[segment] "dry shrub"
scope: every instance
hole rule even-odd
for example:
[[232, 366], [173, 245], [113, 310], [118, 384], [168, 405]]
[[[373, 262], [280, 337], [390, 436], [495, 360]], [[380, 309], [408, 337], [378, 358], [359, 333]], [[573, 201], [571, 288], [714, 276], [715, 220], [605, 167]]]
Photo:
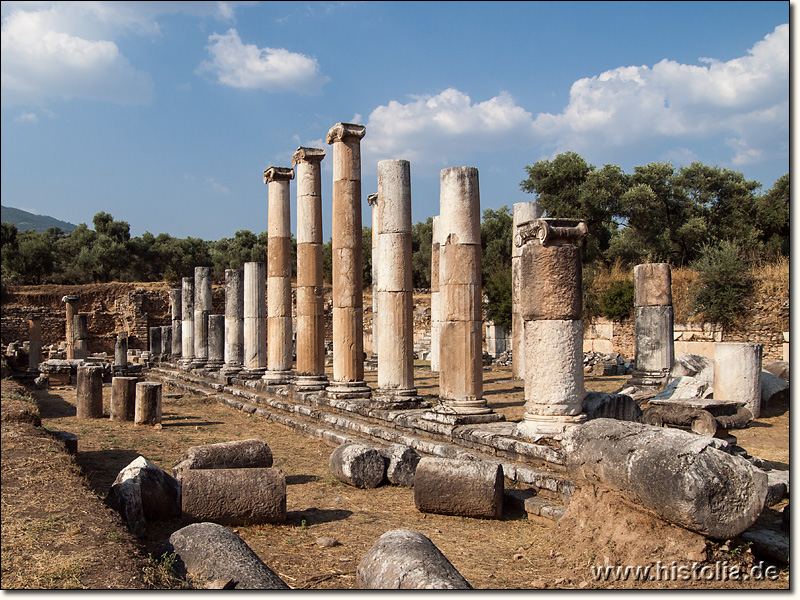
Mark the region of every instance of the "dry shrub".
[[789, 295], [790, 279], [790, 270], [788, 257], [780, 257], [775, 262], [758, 264], [752, 268], [752, 274], [755, 280], [755, 293], [762, 296], [779, 297], [784, 297], [788, 299]]
[[674, 320], [675, 322], [682, 323], [690, 322], [696, 318], [693, 314], [694, 293], [696, 288], [696, 282], [699, 275], [697, 272], [685, 267], [677, 268], [673, 267], [671, 271], [671, 284]]

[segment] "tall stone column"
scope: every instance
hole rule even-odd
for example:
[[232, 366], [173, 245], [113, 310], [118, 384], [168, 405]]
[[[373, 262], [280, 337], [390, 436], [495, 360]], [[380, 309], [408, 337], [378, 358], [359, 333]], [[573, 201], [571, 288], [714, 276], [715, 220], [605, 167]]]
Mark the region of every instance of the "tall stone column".
[[242, 370], [243, 364], [244, 342], [243, 316], [244, 288], [243, 271], [236, 269], [225, 269], [225, 325], [224, 358], [225, 364], [222, 370], [223, 375], [233, 375]]
[[181, 288], [168, 290], [171, 312], [171, 326], [172, 330], [170, 351], [173, 361], [178, 361], [182, 355], [181, 321], [182, 315]]
[[515, 244], [522, 248], [521, 261], [521, 314], [524, 321], [525, 345], [525, 407], [524, 420], [517, 425], [517, 435], [530, 440], [558, 435], [570, 428], [585, 421], [586, 417], [581, 411], [585, 395], [583, 365], [582, 286], [581, 247], [577, 244], [587, 233], [584, 221], [570, 219], [539, 219], [521, 224], [515, 232]]
[[180, 363], [181, 368], [185, 370], [189, 370], [194, 359], [194, 277], [184, 277], [182, 280], [182, 300], [181, 347], [182, 357]]
[[440, 219], [441, 235], [439, 277], [441, 330], [440, 335], [440, 369], [439, 373], [440, 401], [438, 412], [462, 415], [480, 415], [492, 412], [483, 397], [482, 362], [482, 312], [480, 204], [478, 170], [472, 167], [453, 167], [440, 171]]
[[210, 267], [195, 267], [194, 274], [194, 359], [192, 363], [192, 368], [204, 368], [208, 360], [208, 318], [211, 313], [212, 303], [212, 292], [211, 271]]
[[244, 287], [243, 310], [244, 318], [243, 322], [244, 332], [244, 369], [240, 375], [247, 378], [259, 378], [263, 376], [266, 370], [266, 300], [265, 296], [266, 278], [265, 264], [260, 262], [246, 262], [244, 266]]
[[405, 160], [385, 160], [378, 163], [377, 230], [373, 230], [373, 235], [377, 240], [377, 253], [378, 279], [377, 288], [378, 310], [377, 329], [380, 333], [378, 351], [378, 387], [375, 396], [394, 404], [409, 403], [418, 404], [417, 391], [414, 385], [413, 352], [413, 308], [412, 257], [411, 186], [410, 163]]
[[440, 368], [440, 342], [441, 320], [439, 275], [440, 261], [440, 216], [433, 217], [432, 232], [431, 271], [430, 277], [431, 303], [431, 321], [430, 338], [431, 342], [430, 359], [430, 367], [432, 372], [438, 372]]
[[371, 261], [372, 301], [372, 360], [377, 359], [379, 346], [378, 308], [378, 279], [379, 275], [378, 264], [378, 253], [377, 249], [378, 243], [379, 219], [378, 200], [378, 193], [368, 195], [367, 200], [372, 209]]
[[219, 370], [224, 364], [225, 319], [225, 315], [216, 315], [212, 314], [208, 316], [208, 360], [205, 367], [209, 370]]
[[154, 362], [161, 360], [163, 348], [162, 343], [162, 330], [160, 326], [150, 327], [148, 331], [149, 342], [150, 360]]
[[127, 369], [128, 365], [127, 355], [128, 349], [128, 331], [117, 332], [117, 337], [115, 341], [115, 349], [114, 356], [113, 371], [116, 372]]
[[327, 383], [325, 372], [325, 327], [323, 305], [324, 297], [322, 263], [321, 163], [325, 155], [325, 150], [299, 147], [293, 156], [292, 163], [296, 168], [297, 182], [297, 362], [296, 366], [297, 376], [294, 384], [296, 391], [317, 391], [323, 389]]
[[268, 187], [268, 254], [267, 277], [267, 370], [263, 378], [271, 385], [283, 385], [291, 382], [292, 354], [292, 303], [291, 280], [290, 182], [294, 177], [294, 170], [287, 167], [270, 167], [264, 171], [264, 182]]
[[88, 339], [89, 335], [88, 330], [88, 314], [76, 314], [74, 318], [74, 359], [84, 359], [88, 357]]
[[[524, 321], [521, 314], [521, 278], [520, 273], [522, 248], [512, 243], [512, 374], [513, 379], [525, 380], [525, 355], [524, 332]], [[532, 222], [541, 217], [541, 210], [536, 202], [521, 202], [513, 204], [513, 232], [517, 231], [519, 226], [525, 223]]]
[[674, 321], [671, 290], [671, 274], [670, 265], [666, 263], [636, 264], [634, 271], [635, 361], [636, 369], [631, 378], [626, 384], [656, 392], [662, 388], [665, 383], [674, 363]]
[[65, 295], [61, 300], [66, 303], [65, 310], [65, 314], [66, 324], [65, 328], [66, 346], [66, 359], [74, 359], [75, 338], [74, 319], [77, 312], [77, 305], [79, 298], [78, 296]]
[[361, 167], [360, 142], [366, 131], [364, 126], [346, 123], [339, 123], [330, 129], [326, 137], [326, 143], [333, 145], [333, 179], [332, 202], [333, 223], [332, 248], [333, 305], [333, 380], [326, 392], [333, 397], [366, 398], [370, 396], [371, 391], [364, 381], [362, 272], [363, 263], [361, 196]]
[[29, 360], [28, 371], [31, 373], [38, 373], [38, 366], [42, 361], [42, 329], [41, 324], [42, 320], [40, 316], [33, 315], [28, 318], [29, 332], [29, 350], [28, 348]]

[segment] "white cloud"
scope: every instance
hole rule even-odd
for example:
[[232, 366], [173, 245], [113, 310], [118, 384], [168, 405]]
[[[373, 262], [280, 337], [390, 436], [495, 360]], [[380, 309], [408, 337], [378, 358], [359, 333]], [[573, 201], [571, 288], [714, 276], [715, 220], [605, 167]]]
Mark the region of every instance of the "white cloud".
[[21, 114], [13, 120], [16, 122], [38, 123], [38, 117], [33, 113], [26, 113]]
[[209, 36], [209, 44], [207, 48], [211, 57], [211, 61], [204, 61], [198, 69], [199, 73], [211, 73], [221, 84], [240, 89], [259, 89], [273, 92], [292, 91], [303, 93], [318, 93], [329, 78], [320, 75], [320, 68], [316, 59], [280, 48], [259, 48], [255, 45], [243, 43], [236, 29], [230, 29], [224, 34], [213, 34]]
[[230, 191], [229, 189], [216, 181], [212, 178], [207, 178], [206, 181], [212, 191], [225, 195], [229, 195]]

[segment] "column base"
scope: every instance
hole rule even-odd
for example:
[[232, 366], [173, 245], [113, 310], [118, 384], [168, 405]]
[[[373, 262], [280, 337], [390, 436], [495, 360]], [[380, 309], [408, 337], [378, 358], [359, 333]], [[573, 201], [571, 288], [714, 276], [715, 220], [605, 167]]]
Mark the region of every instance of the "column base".
[[224, 366], [224, 362], [222, 361], [208, 361], [205, 365], [204, 369], [217, 371], [219, 370]]
[[239, 372], [237, 376], [242, 379], [261, 379], [264, 375], [266, 371], [266, 368], [244, 368]]
[[388, 409], [394, 409], [403, 410], [420, 408], [430, 404], [418, 396], [416, 388], [403, 389], [391, 388], [378, 388], [373, 393], [372, 398], [376, 407]]
[[434, 408], [435, 412], [443, 414], [470, 415], [483, 415], [493, 413], [492, 409], [488, 407], [484, 399], [474, 400], [449, 400], [440, 398], [440, 404]]
[[241, 365], [233, 364], [225, 364], [220, 370], [221, 374], [225, 376], [234, 376], [241, 372], [243, 368]]
[[311, 392], [324, 390], [328, 385], [328, 380], [326, 376], [322, 375], [298, 375], [291, 384], [293, 389], [298, 392]]
[[372, 394], [372, 389], [363, 381], [346, 382], [340, 381], [334, 381], [329, 383], [325, 391], [326, 395], [330, 398], [335, 399], [349, 399], [370, 398]]
[[206, 359], [193, 359], [190, 364], [190, 369], [201, 369], [205, 368], [208, 362]]
[[261, 378], [270, 386], [287, 385], [293, 380], [292, 372], [287, 370], [285, 371], [267, 370]]
[[194, 359], [181, 359], [178, 361], [178, 365], [181, 370], [188, 371], [192, 369], [192, 365], [194, 361]]
[[634, 371], [631, 377], [624, 385], [624, 387], [651, 388], [649, 389], [657, 388], [659, 391], [665, 384], [669, 375], [669, 371], [665, 370], [660, 370], [658, 371]]
[[576, 415], [532, 415], [526, 414], [523, 421], [518, 424], [515, 433], [516, 436], [530, 441], [535, 441], [544, 437], [552, 437], [559, 436], [568, 430], [585, 422], [587, 419], [586, 414], [580, 413]]

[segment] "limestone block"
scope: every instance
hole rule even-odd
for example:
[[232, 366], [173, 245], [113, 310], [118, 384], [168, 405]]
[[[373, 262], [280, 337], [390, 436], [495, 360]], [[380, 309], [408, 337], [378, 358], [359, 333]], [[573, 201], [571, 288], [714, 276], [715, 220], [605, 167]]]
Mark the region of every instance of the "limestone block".
[[233, 589], [289, 589], [289, 587], [277, 574], [264, 564], [254, 551], [232, 531], [220, 525], [212, 523], [195, 523], [182, 528], [172, 533], [162, 549], [162, 554], [175, 554], [176, 560], [174, 567], [179, 576], [189, 575], [197, 579], [208, 581], [234, 581]]
[[297, 288], [304, 287], [321, 286], [323, 281], [322, 260], [322, 245], [314, 243], [298, 243], [297, 248]]
[[268, 357], [267, 362], [268, 368], [272, 370], [283, 371], [291, 370], [292, 362], [292, 347], [293, 349], [292, 334], [293, 336], [291, 317], [271, 317], [267, 319], [268, 323], [268, 334], [269, 338], [267, 346], [267, 351]]
[[331, 129], [326, 137], [326, 142], [333, 145], [332, 161], [333, 181], [342, 180], [361, 180], [361, 162], [360, 141], [364, 136], [366, 131], [364, 127], [359, 125], [339, 123]]
[[292, 300], [291, 283], [290, 279], [281, 277], [269, 277], [267, 283], [268, 283], [267, 294], [267, 316], [271, 318], [278, 317], [282, 318], [286, 317], [291, 318], [292, 314]]
[[473, 322], [482, 320], [481, 286], [472, 284], [449, 284], [440, 286], [439, 299], [440, 321], [462, 321]]
[[729, 343], [715, 343], [714, 350], [715, 369], [714, 382], [714, 393], [715, 399], [727, 400], [743, 402], [753, 415], [754, 419], [760, 416], [762, 359], [763, 348], [762, 344], [744, 343]]
[[356, 443], [346, 443], [337, 447], [329, 457], [329, 469], [332, 476], [339, 481], [355, 487], [366, 489], [379, 487], [384, 477], [385, 469], [384, 459], [376, 449]]
[[617, 491], [632, 502], [640, 504], [670, 522], [714, 539], [729, 539], [739, 534], [755, 522], [763, 508], [767, 490], [767, 475], [743, 459], [715, 449], [713, 438], [682, 431], [608, 419], [595, 419], [568, 431], [562, 442], [568, 476], [579, 485], [583, 481]]
[[361, 248], [356, 249], [346, 248], [338, 248], [334, 246], [332, 251], [333, 265], [333, 292], [332, 301], [334, 307], [346, 307], [351, 308], [364, 306], [361, 292], [363, 287], [362, 254]]
[[440, 348], [439, 361], [440, 383], [440, 397], [444, 399], [474, 401], [482, 398], [483, 394], [482, 365], [482, 321], [454, 321], [440, 323]]
[[363, 243], [361, 204], [361, 181], [340, 180], [333, 180], [333, 219], [332, 244], [334, 248], [354, 248], [361, 247]]
[[140, 455], [120, 472], [113, 483], [105, 500], [106, 504], [122, 515], [131, 531], [140, 535], [144, 526], [149, 522], [179, 517], [181, 513], [181, 485], [177, 480]]
[[379, 449], [380, 454], [383, 456], [385, 463], [385, 474], [386, 478], [391, 484], [408, 487], [413, 487], [416, 469], [421, 457], [414, 449], [409, 446], [398, 444], [394, 444], [386, 448]]
[[480, 200], [478, 170], [473, 167], [453, 167], [445, 169], [440, 172], [440, 213], [442, 229], [441, 243], [481, 245], [480, 221]]
[[581, 251], [579, 246], [571, 244], [543, 246], [535, 241], [524, 245], [521, 261], [521, 313], [525, 321], [538, 320], [577, 320], [582, 318], [582, 288]]
[[153, 425], [160, 424], [162, 420], [162, 383], [146, 382], [136, 383], [136, 389], [134, 419], [135, 425]]
[[503, 469], [501, 464], [478, 461], [423, 457], [418, 463], [414, 481], [414, 498], [417, 509], [422, 512], [492, 519], [498, 519], [502, 516], [504, 489]]
[[138, 377], [113, 377], [112, 382], [110, 414], [110, 419], [118, 421], [134, 421], [135, 411], [136, 385], [140, 380]]
[[258, 439], [248, 439], [191, 447], [176, 461], [172, 472], [178, 481], [182, 480], [186, 471], [197, 469], [261, 468], [270, 468], [273, 464], [273, 457], [271, 449], [265, 441]]
[[283, 523], [286, 519], [286, 483], [283, 471], [275, 468], [217, 468], [190, 470], [185, 471], [182, 480], [182, 508], [184, 516], [199, 521], [210, 521], [225, 525], [247, 525], [269, 523]]
[[103, 401], [102, 386], [103, 368], [100, 366], [92, 366], [84, 365], [77, 367], [77, 376], [76, 399], [77, 409], [76, 414], [78, 419], [95, 418], [103, 418]]
[[268, 258], [266, 275], [268, 279], [281, 277], [288, 278], [291, 276], [291, 265], [292, 261], [291, 242], [290, 238], [288, 237], [268, 237]]
[[345, 308], [333, 307], [333, 334], [335, 351], [333, 356], [334, 376], [335, 381], [363, 381], [363, 308]]
[[250, 318], [262, 318], [266, 317], [266, 269], [264, 263], [254, 262], [249, 262], [244, 264], [244, 284], [243, 315], [245, 319]]
[[628, 395], [615, 393], [588, 392], [582, 403], [582, 412], [586, 414], [588, 419], [606, 418], [642, 423], [642, 410], [634, 400]]
[[634, 266], [634, 303], [635, 307], [656, 306], [672, 306], [671, 285], [671, 272], [669, 263], [652, 263], [650, 264], [642, 264]]
[[296, 291], [297, 312], [298, 318], [301, 316], [319, 316], [323, 315], [323, 302], [324, 298], [321, 291], [311, 286], [297, 286]]
[[472, 587], [433, 543], [430, 539], [418, 532], [407, 530], [392, 530], [383, 534], [363, 557], [357, 568], [357, 587], [361, 589], [472, 589]]
[[378, 235], [378, 248], [376, 264], [377, 270], [377, 291], [394, 292], [407, 291], [413, 289], [411, 264], [412, 258], [412, 240], [410, 231], [402, 233], [383, 233]]
[[444, 244], [440, 246], [439, 269], [439, 279], [440, 293], [443, 286], [451, 284], [470, 284], [480, 287], [482, 282], [481, 275], [481, 249], [480, 244]]
[[413, 369], [413, 347], [414, 343], [413, 326], [413, 295], [411, 291], [405, 292], [378, 292], [378, 328], [380, 332], [377, 351], [379, 358], [378, 387], [382, 389], [391, 388], [408, 388], [413, 387], [414, 376]]
[[410, 165], [409, 161], [401, 159], [378, 161], [378, 210], [379, 234], [390, 233], [410, 233], [412, 228], [411, 207], [411, 184]]

